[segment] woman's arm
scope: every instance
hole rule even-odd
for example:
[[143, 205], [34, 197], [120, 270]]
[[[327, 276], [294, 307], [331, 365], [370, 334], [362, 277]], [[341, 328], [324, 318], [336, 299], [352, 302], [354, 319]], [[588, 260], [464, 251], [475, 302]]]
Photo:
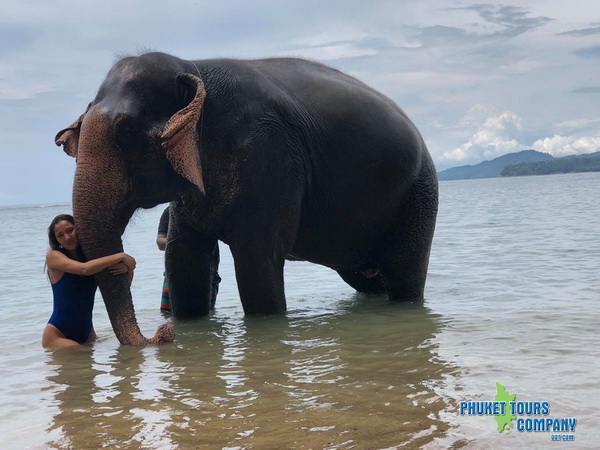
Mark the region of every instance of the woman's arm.
[[46, 262], [49, 269], [53, 270], [81, 275], [93, 275], [115, 264], [122, 262], [132, 271], [135, 267], [135, 259], [123, 252], [118, 253], [95, 259], [85, 262], [81, 262], [70, 258], [61, 252], [55, 250], [51, 250], [47, 253]]
[[158, 247], [160, 249], [158, 250], [165, 251], [166, 247], [167, 239], [167, 234], [158, 232], [160, 233], [157, 234], [156, 243]]

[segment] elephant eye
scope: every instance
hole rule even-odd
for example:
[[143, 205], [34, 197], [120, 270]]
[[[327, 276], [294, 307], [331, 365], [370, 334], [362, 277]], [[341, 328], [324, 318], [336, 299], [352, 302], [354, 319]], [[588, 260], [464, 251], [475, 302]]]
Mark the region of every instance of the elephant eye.
[[120, 131], [121, 137], [124, 139], [131, 139], [133, 135], [133, 129], [130, 127], [123, 127]]
[[121, 150], [126, 153], [134, 152], [138, 150], [140, 145], [140, 137], [137, 129], [132, 121], [124, 119], [117, 124], [116, 131], [116, 141]]

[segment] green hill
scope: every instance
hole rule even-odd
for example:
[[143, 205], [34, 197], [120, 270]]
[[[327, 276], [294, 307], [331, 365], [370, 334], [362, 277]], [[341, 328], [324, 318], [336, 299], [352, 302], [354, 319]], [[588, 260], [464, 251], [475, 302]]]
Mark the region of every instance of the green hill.
[[595, 172], [600, 171], [600, 151], [595, 153], [556, 158], [552, 160], [529, 162], [524, 162], [507, 165], [500, 174], [502, 176], [514, 176], [537, 175], [564, 173], [587, 172]]
[[485, 178], [498, 177], [506, 166], [509, 165], [538, 161], [550, 161], [554, 159], [551, 155], [533, 150], [524, 150], [519, 152], [506, 154], [497, 158], [474, 165], [469, 165], [456, 167], [444, 170], [438, 173], [438, 180], [453, 180], [464, 179]]

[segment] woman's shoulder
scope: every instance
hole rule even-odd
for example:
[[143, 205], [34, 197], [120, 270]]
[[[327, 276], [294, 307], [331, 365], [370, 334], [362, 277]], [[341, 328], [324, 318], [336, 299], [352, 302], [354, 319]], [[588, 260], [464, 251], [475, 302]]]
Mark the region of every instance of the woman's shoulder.
[[55, 284], [62, 279], [65, 272], [56, 268], [56, 263], [59, 262], [61, 257], [65, 257], [65, 255], [60, 252], [56, 250], [50, 249], [46, 255], [46, 263], [48, 274], [51, 284]]
[[47, 262], [49, 259], [58, 258], [68, 258], [65, 254], [57, 250], [53, 249], [49, 249], [47, 252], [46, 257]]
[[49, 269], [57, 269], [64, 273], [66, 267], [72, 263], [71, 258], [60, 251], [51, 249], [46, 253], [46, 264]]

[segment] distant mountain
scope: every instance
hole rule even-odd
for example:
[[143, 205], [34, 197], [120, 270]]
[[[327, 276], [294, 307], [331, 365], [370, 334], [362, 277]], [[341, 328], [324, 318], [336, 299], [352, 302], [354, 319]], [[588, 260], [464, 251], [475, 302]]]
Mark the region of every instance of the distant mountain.
[[500, 174], [502, 176], [514, 176], [537, 175], [564, 173], [591, 172], [596, 172], [600, 171], [600, 152], [596, 152], [589, 154], [574, 155], [565, 157], [557, 158], [547, 161], [522, 162], [520, 163], [507, 165]]
[[519, 152], [507, 154], [489, 161], [485, 161], [475, 165], [469, 165], [456, 167], [444, 170], [438, 173], [438, 180], [451, 180], [466, 179], [485, 178], [498, 177], [506, 166], [521, 163], [540, 161], [549, 161], [555, 158], [549, 154], [540, 152], [533, 150], [524, 150]]

